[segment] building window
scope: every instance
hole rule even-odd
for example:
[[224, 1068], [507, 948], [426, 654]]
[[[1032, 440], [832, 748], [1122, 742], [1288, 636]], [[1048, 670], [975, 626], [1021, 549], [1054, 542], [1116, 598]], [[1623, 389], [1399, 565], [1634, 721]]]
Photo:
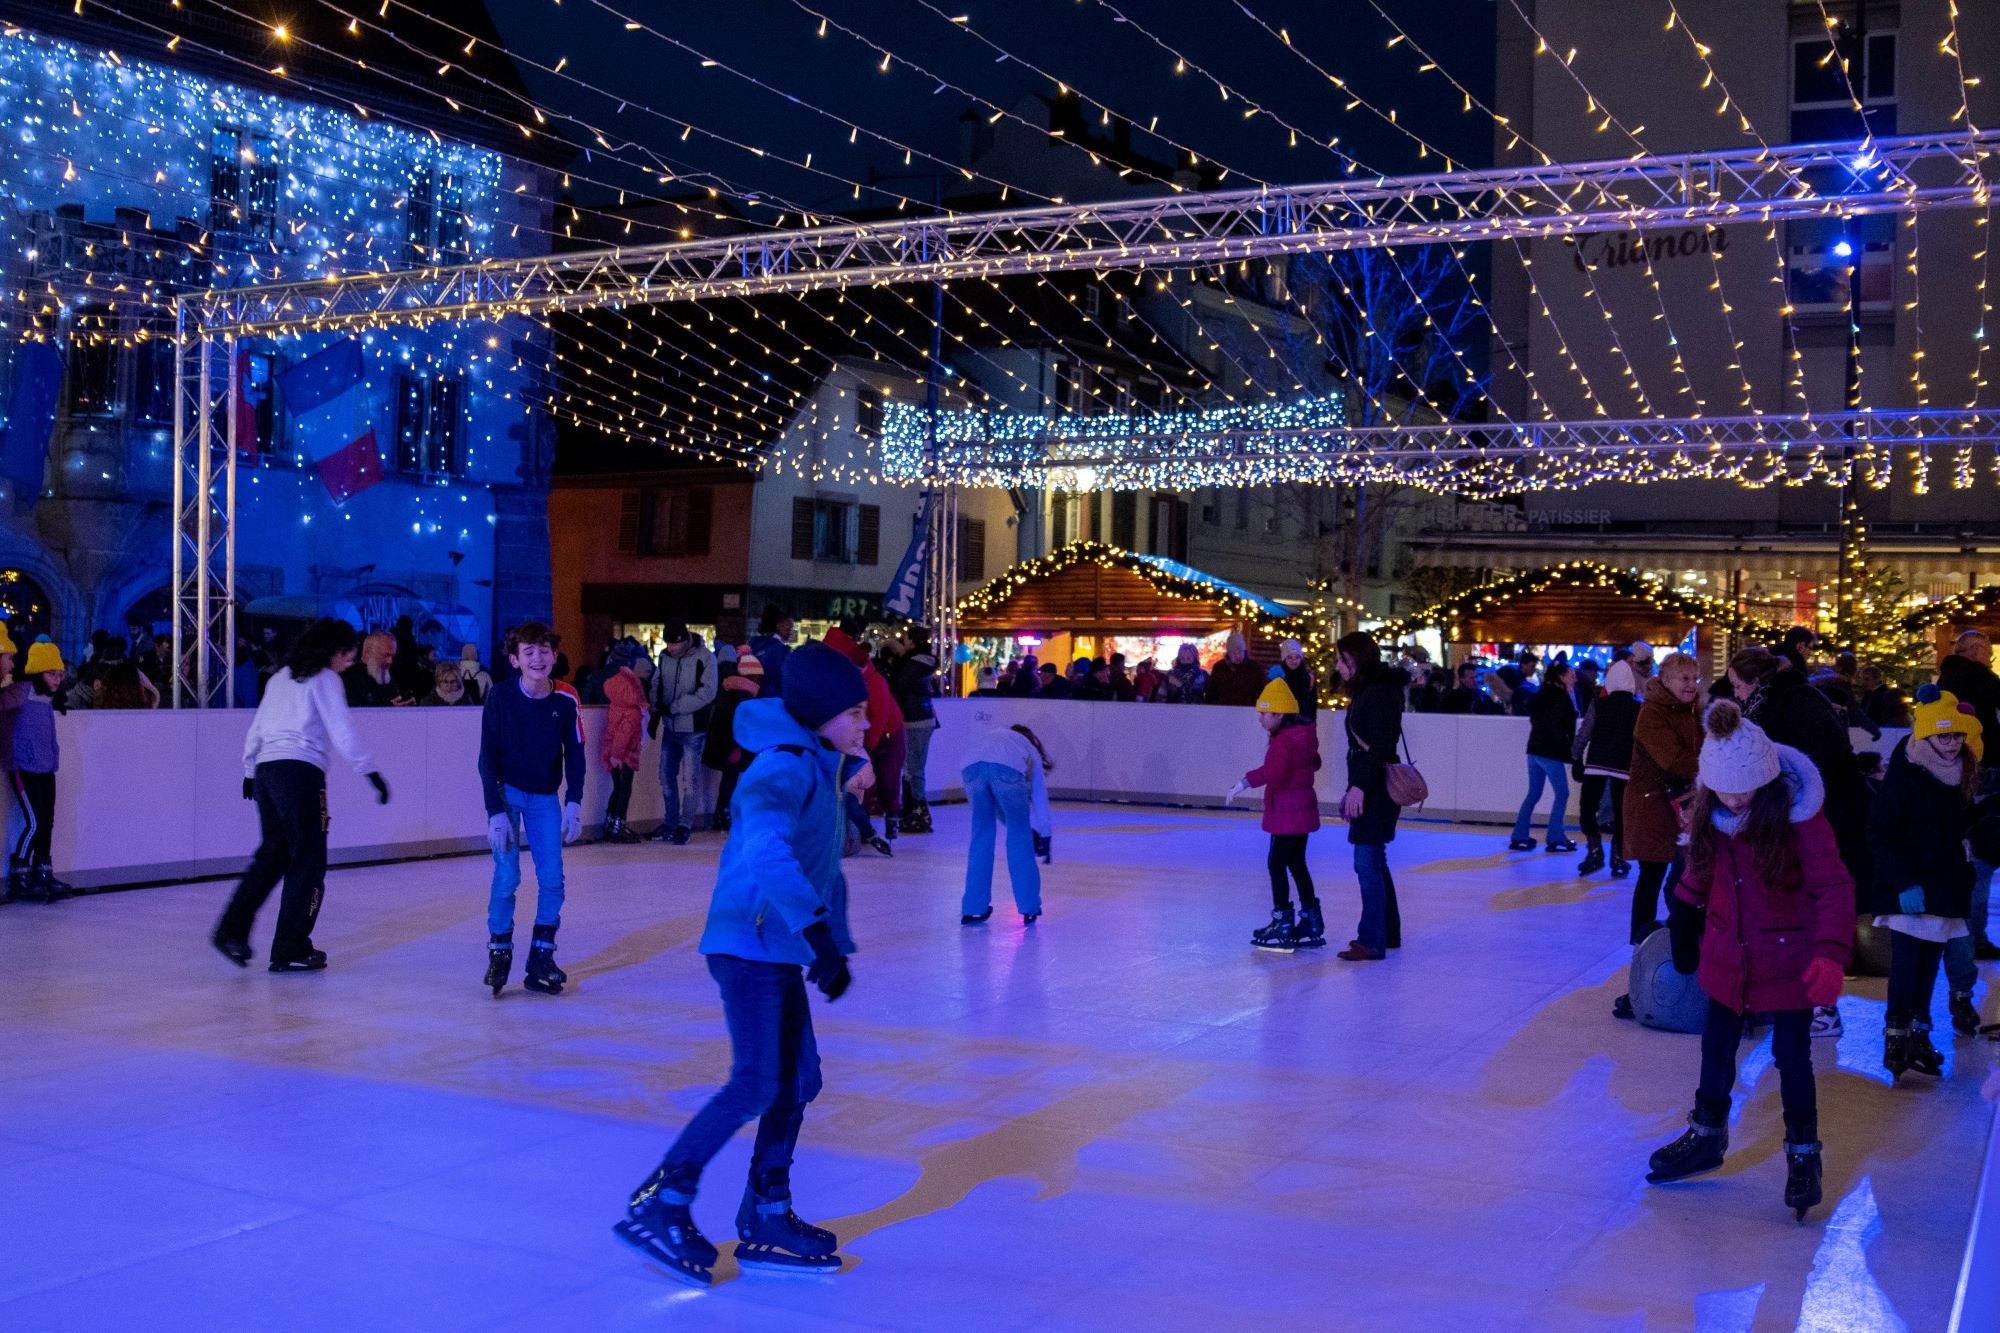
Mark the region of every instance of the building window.
[[118, 408], [118, 366], [120, 349], [117, 340], [119, 320], [109, 304], [89, 303], [79, 305], [72, 310], [67, 404], [69, 412], [78, 415], [103, 415], [115, 413]]
[[960, 514], [958, 521], [958, 577], [960, 581], [984, 581], [986, 565], [985, 549], [986, 525], [984, 519], [972, 519]]
[[1185, 563], [1187, 559], [1190, 504], [1187, 500], [1170, 495], [1155, 495], [1152, 499], [1148, 549], [1150, 553]]
[[1111, 544], [1123, 550], [1131, 551], [1137, 549], [1137, 496], [1136, 492], [1115, 492], [1112, 499]]
[[[1794, 142], [1815, 142], [1859, 139], [1866, 135], [1887, 136], [1897, 134], [1897, 35], [1894, 31], [1868, 33], [1863, 60], [1862, 45], [1845, 22], [1830, 36], [1823, 30], [1793, 38], [1791, 137]], [[1865, 105], [1865, 117], [1854, 110], [1855, 92]], [[1846, 59], [1846, 71], [1836, 53], [1836, 39], [1839, 56]]]
[[873, 565], [879, 563], [880, 506], [855, 503], [852, 499], [796, 497], [793, 501], [792, 559], [797, 560], [850, 565]]
[[860, 439], [869, 441], [878, 440], [881, 435], [883, 423], [883, 396], [880, 390], [864, 384], [856, 389], [856, 433]]
[[1250, 526], [1250, 495], [1247, 489], [1239, 489], [1236, 493], [1236, 503], [1235, 528], [1239, 531], [1247, 531]]
[[694, 487], [655, 491], [652, 496], [651, 525], [645, 545], [645, 553], [657, 557], [703, 556], [709, 553], [712, 527], [713, 492], [709, 487]]
[[1068, 544], [1070, 527], [1069, 518], [1070, 500], [1064, 492], [1051, 492], [1049, 498], [1049, 528], [1051, 549], [1058, 549]]
[[[1801, 311], [1843, 311], [1848, 305], [1850, 284], [1858, 276], [1860, 310], [1888, 311], [1893, 300], [1896, 217], [1886, 214], [1865, 216], [1848, 223], [1836, 218], [1799, 219], [1786, 223], [1787, 269], [1787, 294], [1792, 306]], [[1861, 249], [1858, 258], [1854, 252], [1857, 241]]]
[[279, 166], [274, 142], [269, 136], [240, 127], [218, 126], [213, 133], [211, 153], [210, 207], [210, 231], [221, 236], [273, 238], [277, 233]]
[[406, 474], [435, 478], [463, 476], [464, 409], [462, 380], [447, 376], [427, 376], [404, 371], [397, 374], [395, 423], [398, 469]]
[[1091, 320], [1096, 320], [1100, 317], [1102, 306], [1102, 293], [1098, 284], [1092, 282], [1085, 285], [1081, 295], [1080, 305], [1084, 315]]
[[470, 223], [464, 210], [463, 187], [459, 177], [447, 168], [425, 164], [418, 167], [404, 210], [405, 264], [412, 266], [459, 263], [470, 258]]
[[1205, 526], [1220, 526], [1220, 498], [1219, 489], [1209, 488], [1204, 493], [1202, 509], [1202, 520]]

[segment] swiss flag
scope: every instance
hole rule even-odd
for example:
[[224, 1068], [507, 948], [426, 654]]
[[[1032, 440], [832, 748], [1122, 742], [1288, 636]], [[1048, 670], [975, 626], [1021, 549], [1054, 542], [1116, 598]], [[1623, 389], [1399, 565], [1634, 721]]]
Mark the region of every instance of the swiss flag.
[[296, 443], [312, 461], [331, 497], [339, 504], [383, 479], [383, 467], [366, 397], [364, 359], [359, 343], [346, 339], [285, 370], [278, 378], [294, 428]]

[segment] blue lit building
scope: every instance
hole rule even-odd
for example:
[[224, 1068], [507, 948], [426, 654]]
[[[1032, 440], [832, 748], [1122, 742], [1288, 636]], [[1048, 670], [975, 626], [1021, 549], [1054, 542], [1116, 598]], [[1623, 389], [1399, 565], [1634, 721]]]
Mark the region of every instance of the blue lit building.
[[[94, 35], [51, 17], [45, 32], [10, 27], [0, 34], [0, 478], [0, 611], [78, 652], [93, 629], [165, 624], [169, 602], [174, 382], [169, 297], [207, 287], [547, 251], [554, 172], [479, 142], [498, 133], [457, 97], [464, 133], [448, 138], [443, 93], [392, 72], [369, 88], [234, 57], [252, 45], [209, 12], [168, 50], [169, 29], [140, 23]], [[371, 432], [380, 465], [337, 485], [315, 463], [327, 441], [309, 437], [284, 400], [284, 372], [328, 346], [324, 337], [247, 341], [234, 369], [241, 391], [237, 551], [240, 624], [330, 612], [373, 623], [410, 613], [443, 648], [471, 639], [489, 653], [496, 625], [550, 614], [546, 492], [554, 438], [540, 412], [546, 331], [512, 319], [367, 335], [351, 431], [357, 440]]]

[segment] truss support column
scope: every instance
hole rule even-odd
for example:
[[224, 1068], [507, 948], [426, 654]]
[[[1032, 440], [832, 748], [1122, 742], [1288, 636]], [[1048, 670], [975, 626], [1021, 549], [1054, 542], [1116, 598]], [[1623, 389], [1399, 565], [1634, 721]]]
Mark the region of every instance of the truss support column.
[[[229, 682], [234, 653], [234, 470], [235, 392], [232, 374], [223, 406], [227, 415], [220, 431], [216, 422], [215, 359], [219, 346], [196, 328], [188, 305], [180, 303], [176, 315], [176, 371], [174, 484], [172, 682], [174, 707], [207, 707], [232, 698]], [[235, 339], [219, 345], [233, 366]]]

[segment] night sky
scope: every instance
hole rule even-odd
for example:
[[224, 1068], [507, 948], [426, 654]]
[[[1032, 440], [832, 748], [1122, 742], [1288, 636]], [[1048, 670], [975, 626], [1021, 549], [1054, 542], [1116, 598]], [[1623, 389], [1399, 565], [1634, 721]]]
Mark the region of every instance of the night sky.
[[[702, 172], [818, 210], [881, 207], [884, 196], [854, 201], [849, 187], [710, 140], [646, 112], [646, 107], [773, 152], [814, 156], [813, 165], [846, 178], [891, 177], [895, 188], [926, 197], [939, 167], [862, 136], [850, 146], [848, 128], [727, 73], [727, 65], [921, 151], [956, 162], [962, 113], [989, 110], [939, 82], [948, 81], [1005, 107], [1057, 90], [1023, 60], [1133, 119], [1135, 149], [1164, 162], [1176, 159], [1171, 137], [1232, 171], [1225, 185], [1338, 179], [1344, 165], [1321, 145], [1332, 136], [1370, 168], [1390, 172], [1440, 170], [1440, 158], [1419, 159], [1416, 144], [1363, 109], [1343, 110], [1349, 98], [1301, 58], [1303, 54], [1465, 165], [1490, 161], [1491, 124], [1435, 73], [1421, 73], [1417, 46], [1482, 99], [1492, 88], [1492, 0], [1378, 0], [1410, 38], [1390, 49], [1393, 30], [1369, 0], [939, 0], [921, 0], [560, 0], [488, 0], [492, 18], [510, 51], [550, 66], [567, 56], [561, 77], [523, 65], [521, 74], [535, 98], [657, 153], [682, 175]], [[578, 164], [573, 189], [588, 202], [609, 191], [582, 178], [632, 185], [638, 177], [598, 155]], [[1194, 68], [1176, 77], [1175, 59], [1138, 29], [1140, 25], [1231, 87], [1227, 101]], [[885, 75], [878, 52], [839, 31], [842, 24], [896, 53]], [[982, 34], [1016, 58], [1002, 59], [964, 29]], [[1273, 113], [1244, 119], [1246, 95]], [[1294, 50], [1258, 26], [1289, 31]], [[1295, 149], [1279, 117], [1302, 131]], [[685, 44], [680, 50], [632, 20]], [[1157, 115], [1160, 139], [1144, 133]], [[680, 193], [652, 182], [654, 194]]]

